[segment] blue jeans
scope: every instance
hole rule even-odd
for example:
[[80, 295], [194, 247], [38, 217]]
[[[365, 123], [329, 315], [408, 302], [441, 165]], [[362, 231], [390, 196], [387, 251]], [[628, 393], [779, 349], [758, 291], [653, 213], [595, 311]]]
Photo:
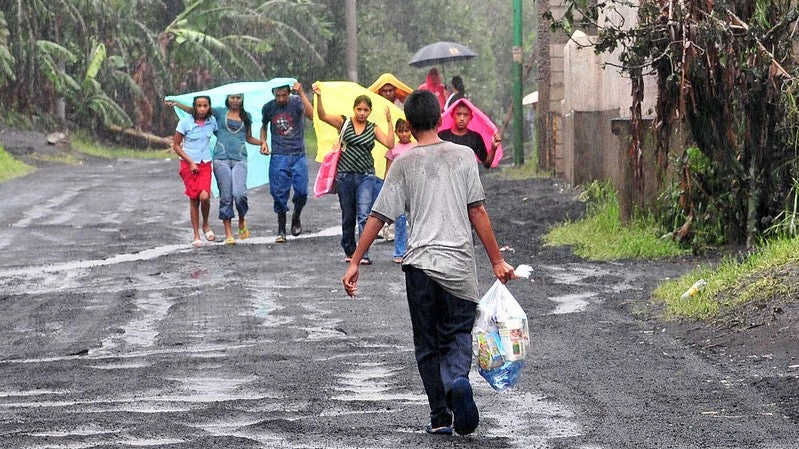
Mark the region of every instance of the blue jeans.
[[373, 202], [376, 200], [381, 190], [384, 183], [383, 179], [380, 179], [377, 175], [376, 177], [375, 175], [374, 180]]
[[400, 257], [404, 257], [407, 250], [406, 246], [407, 240], [406, 224], [407, 222], [406, 215], [403, 214], [396, 218], [394, 232], [394, 253], [393, 257], [397, 258]]
[[472, 361], [472, 339], [471, 332], [476, 316], [477, 303], [456, 297], [446, 291], [423, 271], [410, 265], [405, 265], [401, 268], [405, 271], [406, 291], [409, 307], [417, 365], [428, 400], [432, 427], [449, 426], [452, 419], [447, 398], [452, 383], [456, 378], [463, 377], [468, 379]]
[[[339, 199], [342, 217], [342, 232], [341, 245], [347, 257], [352, 256], [358, 243], [355, 237], [355, 226], [357, 220], [359, 235], [362, 233], [373, 203], [374, 181], [374, 175], [365, 173], [336, 173], [336, 189]], [[368, 250], [364, 257], [368, 258]]]
[[219, 191], [219, 219], [225, 220], [229, 220], [235, 217], [233, 208], [235, 202], [235, 208], [240, 218], [244, 218], [248, 210], [247, 187], [247, 172], [248, 166], [246, 160], [221, 159], [215, 159], [213, 162], [213, 169]]
[[269, 171], [269, 176], [270, 192], [274, 200], [273, 209], [275, 213], [288, 212], [288, 201], [292, 186], [294, 190], [293, 201], [295, 211], [301, 210], [307, 202], [308, 192], [308, 171], [307, 160], [305, 154], [294, 154], [290, 155], [278, 154], [272, 154], [270, 158]]

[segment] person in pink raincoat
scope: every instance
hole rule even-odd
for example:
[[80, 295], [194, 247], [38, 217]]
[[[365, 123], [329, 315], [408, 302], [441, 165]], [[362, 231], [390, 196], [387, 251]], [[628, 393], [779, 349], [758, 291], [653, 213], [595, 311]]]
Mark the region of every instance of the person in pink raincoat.
[[420, 90], [427, 90], [432, 92], [439, 101], [442, 113], [444, 110], [444, 106], [448, 97], [448, 93], [441, 81], [440, 75], [436, 67], [430, 69], [426, 77], [426, 81], [417, 88]]
[[443, 129], [438, 132], [438, 136], [443, 140], [467, 146], [473, 150], [477, 158], [485, 168], [491, 168], [497, 153], [497, 149], [501, 142], [501, 135], [495, 131], [490, 141], [490, 145], [487, 149], [486, 141], [482, 135], [476, 131], [469, 129], [469, 125], [473, 118], [473, 113], [470, 102], [463, 98], [456, 101], [449, 109], [453, 123], [451, 128]]

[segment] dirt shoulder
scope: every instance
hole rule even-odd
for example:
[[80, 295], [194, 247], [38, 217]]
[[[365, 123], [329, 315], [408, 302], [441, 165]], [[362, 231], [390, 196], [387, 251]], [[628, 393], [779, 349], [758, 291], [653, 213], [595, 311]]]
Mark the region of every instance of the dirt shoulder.
[[[756, 288], [760, 285], [772, 285], [774, 293], [744, 306], [727, 306], [717, 319], [707, 321], [666, 319], [650, 294], [660, 282], [688, 271], [695, 266], [718, 261], [719, 256], [706, 255], [672, 260], [642, 262], [636, 261], [614, 261], [614, 265], [621, 264], [626, 271], [638, 273], [644, 293], [638, 301], [618, 305], [637, 318], [651, 322], [718, 367], [732, 379], [744, 379], [781, 406], [784, 413], [799, 422], [799, 361], [799, 310], [796, 306], [796, 298], [799, 294], [799, 265], [786, 266], [763, 275], [763, 279], [752, 279], [748, 288]], [[539, 260], [550, 265], [584, 262], [565, 248], [544, 248], [540, 240], [549, 227], [567, 220], [580, 218], [584, 213], [584, 205], [576, 199], [579, 192], [556, 180], [547, 179], [510, 180], [491, 174], [483, 179], [488, 198], [487, 205], [499, 242], [517, 255], [524, 254], [530, 261]], [[716, 298], [722, 304], [733, 304], [747, 293], [745, 287]]]
[[82, 156], [73, 150], [70, 144], [69, 135], [62, 133], [47, 133], [31, 130], [22, 130], [10, 128], [0, 125], [0, 143], [6, 151], [17, 159], [31, 166], [40, 167], [57, 165], [69, 161], [82, 160]]

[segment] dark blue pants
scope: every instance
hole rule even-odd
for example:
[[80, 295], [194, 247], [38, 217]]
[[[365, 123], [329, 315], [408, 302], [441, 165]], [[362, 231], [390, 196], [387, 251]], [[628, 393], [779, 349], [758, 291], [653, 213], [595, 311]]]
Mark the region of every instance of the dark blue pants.
[[287, 212], [290, 192], [294, 188], [293, 201], [295, 213], [301, 211], [307, 202], [308, 190], [308, 175], [307, 160], [305, 154], [288, 155], [282, 154], [272, 154], [270, 157], [269, 172], [269, 178], [270, 192], [273, 198], [273, 209], [275, 213]]
[[437, 283], [421, 270], [411, 266], [403, 265], [406, 279], [406, 289], [413, 332], [416, 360], [431, 410], [430, 415], [432, 427], [449, 426], [452, 422], [452, 416], [448, 406], [447, 395], [453, 381], [459, 377], [468, 378], [472, 361], [472, 341], [471, 332], [475, 320], [477, 303], [456, 297], [446, 291]]
[[[336, 173], [336, 191], [338, 195], [342, 217], [342, 230], [341, 245], [347, 258], [353, 254], [358, 244], [355, 235], [356, 223], [358, 230], [358, 235], [362, 234], [373, 203], [374, 175], [365, 173]], [[364, 254], [364, 258], [368, 258], [368, 251]]]

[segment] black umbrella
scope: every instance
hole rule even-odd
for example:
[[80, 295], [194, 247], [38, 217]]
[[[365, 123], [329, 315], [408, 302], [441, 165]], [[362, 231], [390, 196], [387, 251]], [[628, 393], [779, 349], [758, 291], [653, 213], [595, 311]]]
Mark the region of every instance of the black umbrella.
[[461, 44], [450, 42], [441, 41], [423, 47], [414, 54], [408, 64], [415, 67], [423, 67], [431, 65], [436, 65], [447, 62], [474, 58], [478, 55], [467, 47]]

